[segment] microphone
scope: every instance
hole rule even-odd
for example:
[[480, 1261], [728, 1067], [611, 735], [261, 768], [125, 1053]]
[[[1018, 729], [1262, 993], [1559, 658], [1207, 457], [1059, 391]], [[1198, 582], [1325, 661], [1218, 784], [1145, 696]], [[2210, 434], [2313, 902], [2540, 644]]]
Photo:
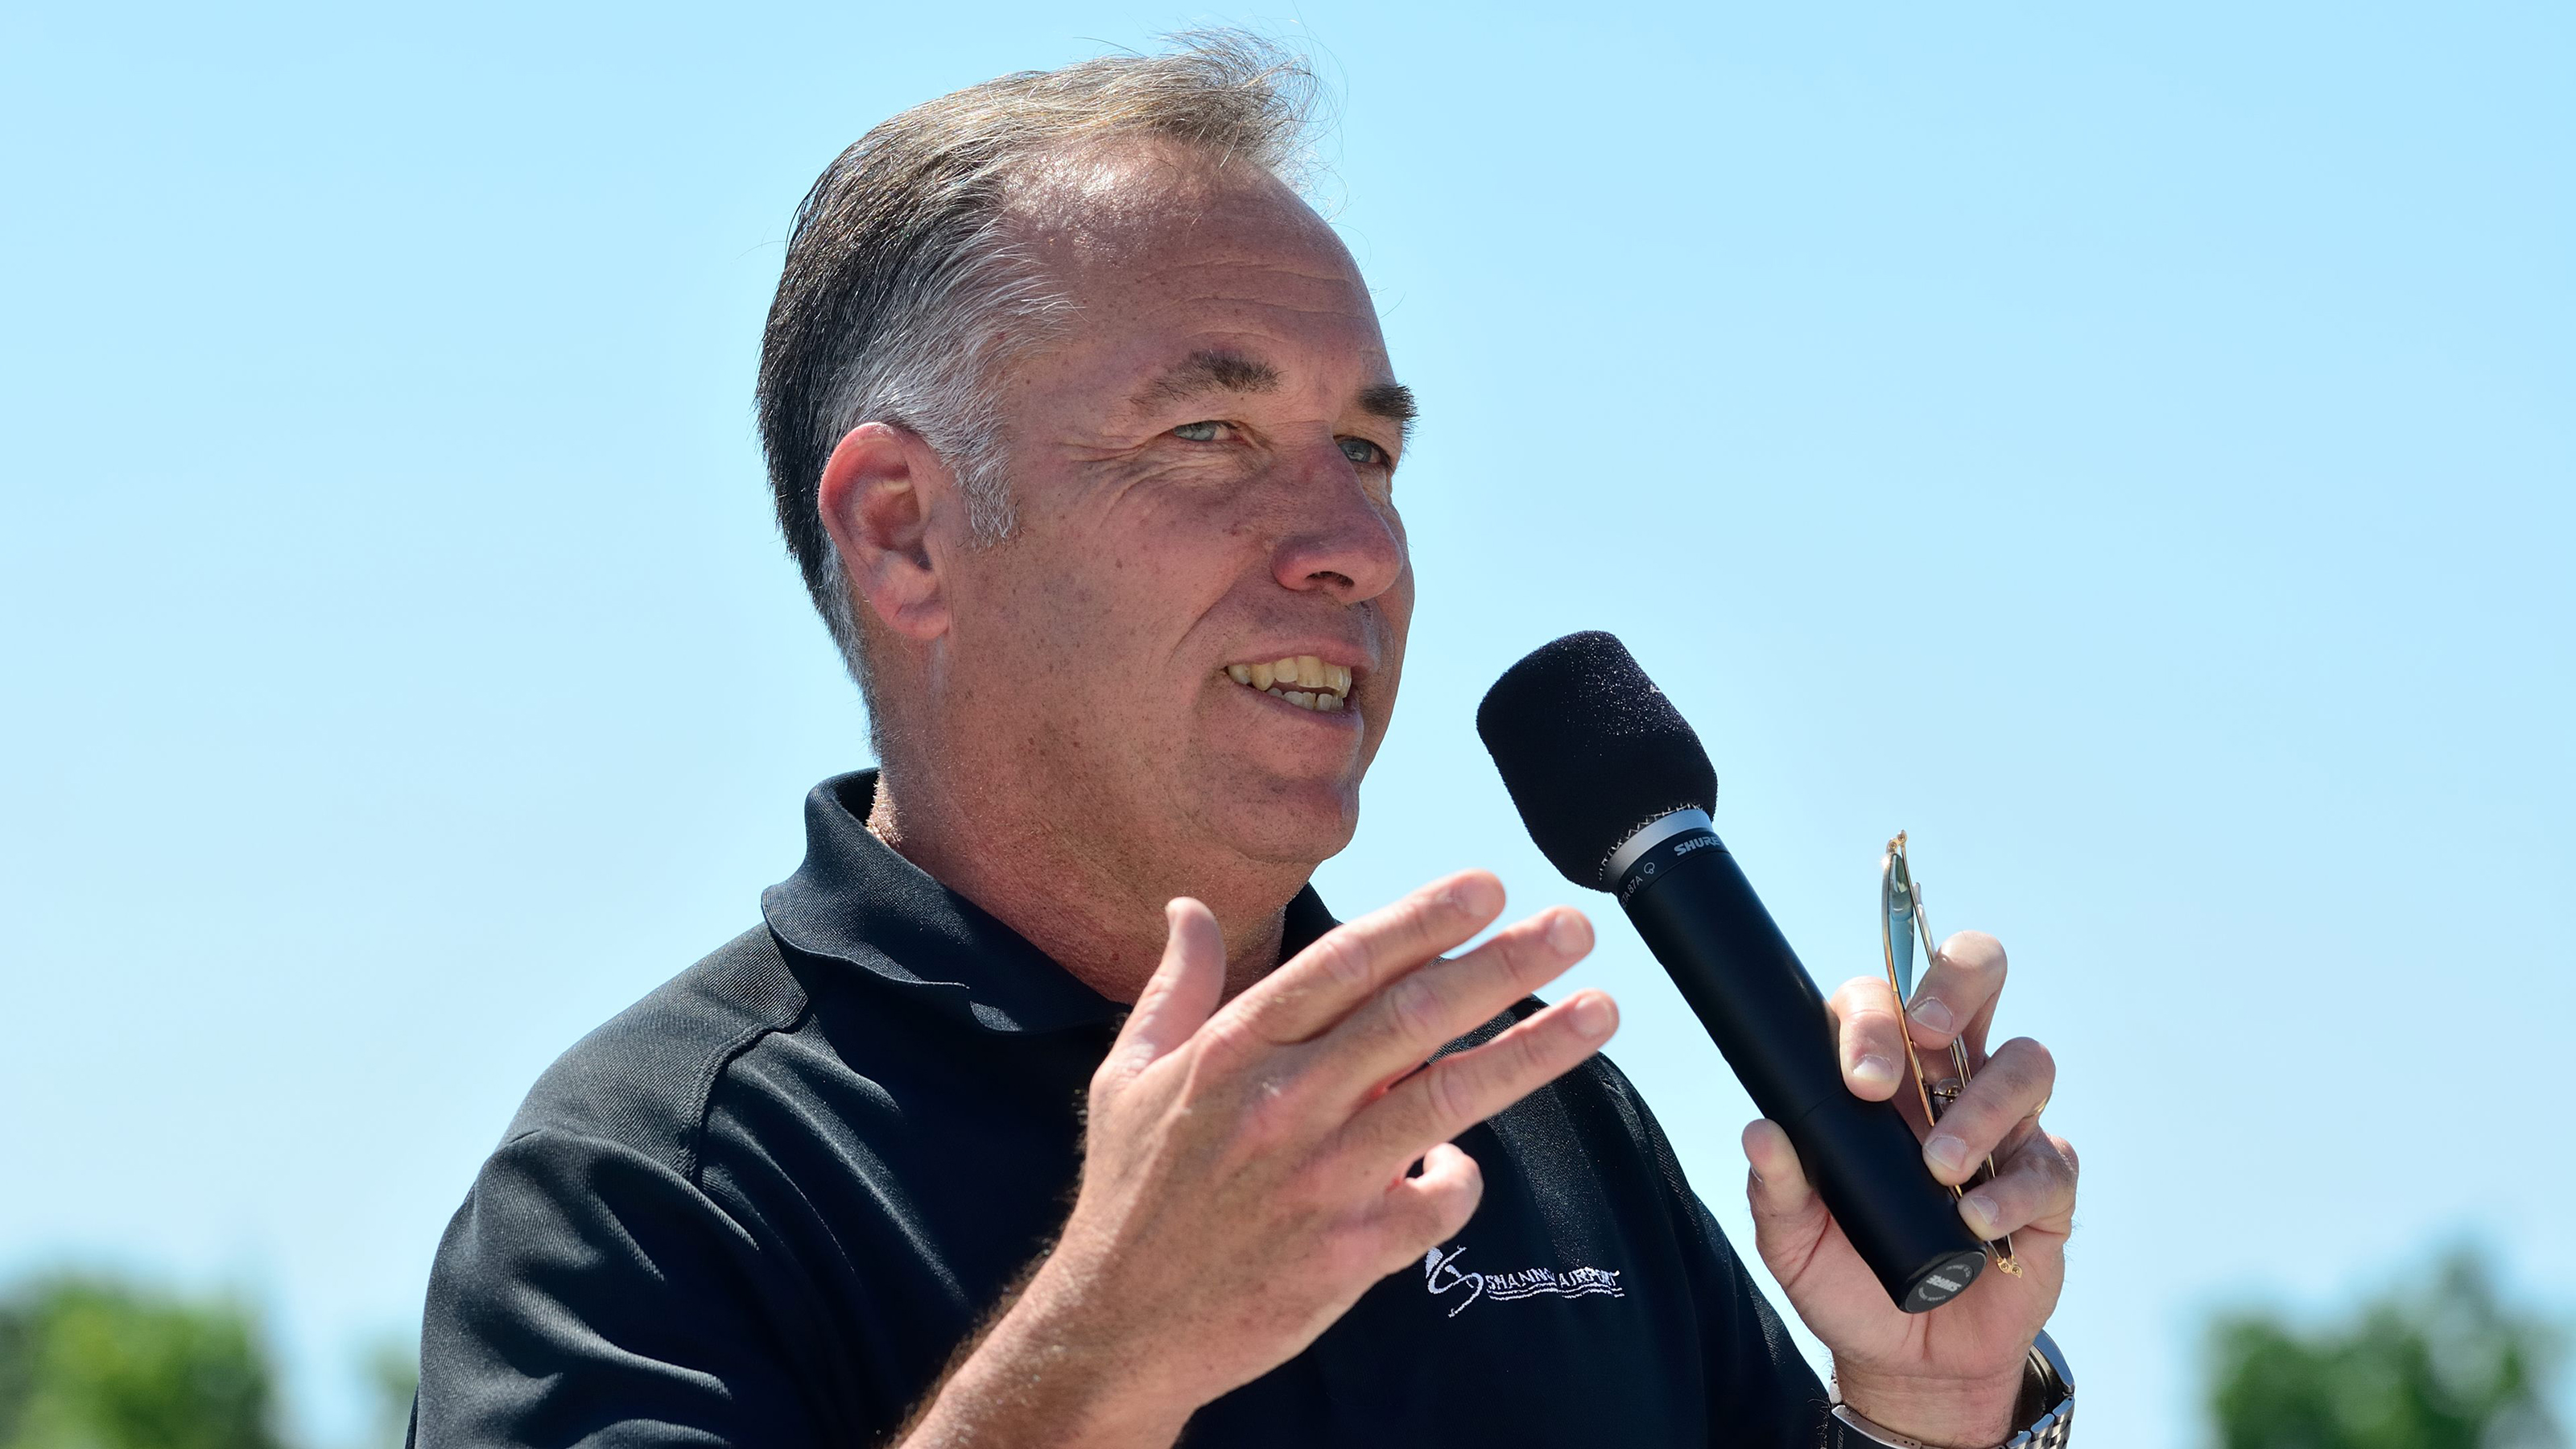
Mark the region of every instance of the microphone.
[[1936, 1307], [1965, 1289], [1986, 1266], [1982, 1247], [1957, 1213], [1954, 1196], [1931, 1176], [1914, 1133], [1892, 1103], [1862, 1101], [1842, 1082], [1834, 1031], [1822, 996], [1710, 824], [1718, 781], [1697, 735], [1613, 635], [1595, 631], [1568, 635], [1537, 650], [1506, 671], [1480, 704], [1476, 725], [1533, 840], [1560, 872], [1580, 886], [1612, 892], [1765, 1116], [1785, 1129], [1810, 1180], [1852, 1244], [1900, 1308], [1914, 1314]]

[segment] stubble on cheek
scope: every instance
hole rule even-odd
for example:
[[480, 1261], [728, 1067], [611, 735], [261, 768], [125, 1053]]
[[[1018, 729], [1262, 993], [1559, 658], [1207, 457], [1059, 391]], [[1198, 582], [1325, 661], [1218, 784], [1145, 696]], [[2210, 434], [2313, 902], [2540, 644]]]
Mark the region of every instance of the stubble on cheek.
[[1033, 538], [1003, 546], [1020, 554], [993, 561], [1008, 574], [988, 602], [1005, 624], [991, 641], [1003, 690], [983, 707], [1026, 761], [1025, 788], [1045, 793], [1036, 813], [1106, 835], [1133, 833], [1151, 825], [1134, 817], [1160, 805], [1155, 778], [1173, 773], [1175, 745], [1168, 650], [1157, 647], [1146, 613], [1151, 601], [1132, 598], [1126, 584], [1140, 576], [1134, 560], [1114, 556], [1086, 540], [1046, 541]]

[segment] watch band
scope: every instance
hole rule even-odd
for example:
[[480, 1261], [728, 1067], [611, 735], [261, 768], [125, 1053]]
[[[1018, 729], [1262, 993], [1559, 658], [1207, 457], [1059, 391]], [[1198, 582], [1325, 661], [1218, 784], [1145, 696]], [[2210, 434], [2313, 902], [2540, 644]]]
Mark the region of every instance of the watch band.
[[[2063, 1449], [2070, 1440], [2074, 1385], [2063, 1355], [2045, 1331], [2038, 1333], [2028, 1356], [2018, 1415], [2026, 1424], [1997, 1449]], [[1831, 1407], [1833, 1420], [1870, 1442], [1891, 1449], [1936, 1449], [1877, 1424], [1838, 1401]]]

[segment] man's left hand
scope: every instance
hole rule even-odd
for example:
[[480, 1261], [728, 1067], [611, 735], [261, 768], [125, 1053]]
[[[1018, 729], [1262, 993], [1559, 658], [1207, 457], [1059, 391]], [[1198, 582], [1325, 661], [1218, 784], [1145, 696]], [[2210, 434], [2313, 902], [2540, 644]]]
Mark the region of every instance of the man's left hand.
[[[2028, 1347], [2059, 1299], [2077, 1184], [2077, 1160], [2070, 1143], [2043, 1130], [2037, 1120], [2054, 1086], [2053, 1058], [2038, 1042], [2016, 1037], [1988, 1054], [1984, 1045], [2007, 970], [2006, 953], [1994, 937], [1965, 931], [1948, 939], [1936, 954], [1905, 1017], [1884, 977], [1855, 977], [1831, 998], [1845, 1084], [1862, 1099], [1896, 1102], [1923, 1142], [1925, 1162], [1943, 1184], [1966, 1184], [1993, 1156], [1997, 1176], [1971, 1189], [1959, 1208], [1972, 1233], [1989, 1241], [2009, 1233], [2022, 1273], [2018, 1278], [1991, 1268], [1952, 1302], [1922, 1315], [1899, 1311], [1814, 1192], [1784, 1131], [1766, 1119], [1749, 1125], [1742, 1141], [1752, 1168], [1748, 1189], [1759, 1253], [1811, 1330], [1832, 1352], [1841, 1397], [1864, 1417], [1930, 1444], [1991, 1447], [2009, 1437]], [[1908, 1031], [1930, 1082], [1951, 1076], [1949, 1045], [1963, 1038], [1973, 1077], [1936, 1126], [1926, 1120], [1905, 1062]]]

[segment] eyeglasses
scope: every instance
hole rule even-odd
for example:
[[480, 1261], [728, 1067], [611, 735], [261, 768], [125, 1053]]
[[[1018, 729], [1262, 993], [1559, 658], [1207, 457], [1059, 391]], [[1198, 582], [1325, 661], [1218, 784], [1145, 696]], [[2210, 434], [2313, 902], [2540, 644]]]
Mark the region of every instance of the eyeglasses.
[[[1889, 843], [1882, 864], [1882, 937], [1888, 978], [1902, 1013], [1911, 1003], [1918, 939], [1927, 966], [1936, 952], [1924, 913], [1921, 887], [1912, 877], [1906, 852], [1907, 836], [1901, 830]], [[1909, 1071], [1927, 1122], [1937, 1122], [1954, 1102], [1972, 1076], [1964, 1024], [1949, 1046], [1951, 1075], [1930, 1079], [1901, 1016]], [[2011, 1276], [2022, 1275], [2008, 1234], [1983, 1246], [1997, 1267]], [[1968, 1183], [1950, 1188], [1954, 1199], [1963, 1197], [1967, 1189], [1991, 1180], [1997, 1171], [1990, 1153], [1982, 1169]]]

